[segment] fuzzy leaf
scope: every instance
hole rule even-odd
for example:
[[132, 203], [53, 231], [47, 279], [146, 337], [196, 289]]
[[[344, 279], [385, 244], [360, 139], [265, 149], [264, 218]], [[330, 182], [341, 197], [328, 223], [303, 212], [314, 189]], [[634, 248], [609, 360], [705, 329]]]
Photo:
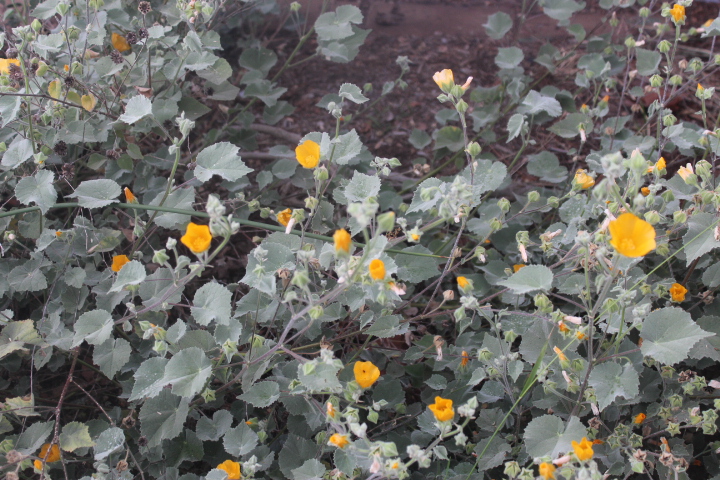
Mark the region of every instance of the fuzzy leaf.
[[253, 170], [246, 166], [238, 155], [239, 149], [238, 147], [228, 142], [220, 142], [204, 149], [198, 154], [196, 162], [197, 166], [194, 172], [196, 177], [203, 182], [210, 180], [213, 175], [218, 175], [227, 180], [234, 181], [245, 176]]
[[121, 193], [121, 188], [115, 181], [108, 179], [98, 179], [94, 180], [88, 180], [81, 183], [75, 191], [67, 196], [73, 198], [77, 198], [80, 205], [85, 208], [100, 208], [118, 202], [118, 198]]
[[704, 331], [692, 319], [690, 313], [678, 307], [668, 307], [651, 312], [644, 321], [641, 334], [643, 341], [641, 348], [641, 353], [667, 365], [673, 365], [686, 359], [691, 348], [701, 339], [713, 336], [714, 334]]

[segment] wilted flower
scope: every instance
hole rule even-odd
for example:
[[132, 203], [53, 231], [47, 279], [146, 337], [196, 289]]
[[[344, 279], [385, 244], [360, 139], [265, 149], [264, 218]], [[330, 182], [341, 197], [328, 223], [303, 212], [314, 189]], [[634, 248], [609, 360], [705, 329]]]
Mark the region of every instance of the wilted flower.
[[0, 58], [0, 74], [9, 74], [10, 72], [10, 66], [11, 64], [15, 65], [19, 67], [20, 65], [20, 60], [18, 59], [14, 59]]
[[611, 236], [610, 244], [621, 254], [631, 258], [642, 257], [651, 251], [656, 248], [655, 230], [651, 224], [639, 218], [631, 213], [624, 213], [615, 220], [609, 223], [609, 229]]
[[437, 420], [443, 422], [452, 420], [454, 417], [453, 401], [450, 399], [444, 399], [436, 395], [434, 404], [430, 404], [428, 407], [432, 412]]
[[295, 148], [296, 158], [300, 165], [307, 169], [315, 168], [319, 164], [320, 154], [320, 145], [311, 140], [307, 140]]
[[343, 435], [336, 433], [330, 437], [328, 444], [333, 445], [337, 447], [342, 449], [343, 448], [349, 444], [349, 441], [347, 435]]
[[673, 283], [669, 290], [672, 300], [676, 302], [683, 302], [688, 291], [689, 290], [679, 283]]
[[584, 436], [580, 443], [573, 440], [571, 443], [574, 452], [577, 457], [580, 461], [586, 461], [591, 459], [594, 454], [592, 446], [593, 446], [593, 442], [590, 441]]
[[544, 462], [539, 465], [539, 475], [545, 480], [555, 479], [555, 473], [556, 467], [550, 463]]
[[528, 265], [522, 264], [517, 264], [513, 265], [513, 271], [516, 273], [521, 269], [527, 266]]
[[111, 267], [112, 270], [117, 273], [121, 270], [124, 265], [130, 261], [127, 255], [115, 255], [117, 256], [113, 256], [113, 261]]
[[356, 382], [363, 388], [368, 388], [376, 382], [380, 375], [380, 369], [371, 362], [357, 361], [354, 365], [354, 374]]
[[693, 169], [692, 164], [689, 163], [685, 166], [681, 166], [678, 170], [678, 175], [680, 175], [683, 180], [687, 180], [690, 176], [694, 174], [694, 170]]
[[326, 407], [326, 413], [329, 417], [334, 419], [336, 414], [336, 411], [333, 404], [331, 402], [327, 402]]
[[200, 225], [190, 222], [187, 227], [186, 232], [181, 238], [181, 242], [193, 252], [197, 254], [202, 253], [208, 250], [210, 246], [212, 238], [210, 231], [209, 226], [205, 225]]
[[567, 361], [568, 359], [567, 357], [562, 351], [559, 347], [555, 346], [553, 349], [553, 350], [558, 356], [561, 361]]
[[468, 365], [469, 361], [469, 356], [467, 351], [462, 351], [460, 366], [464, 368], [465, 367]]
[[118, 51], [123, 53], [131, 50], [131, 46], [127, 41], [125, 37], [114, 32], [111, 36], [111, 42], [114, 48]]
[[369, 267], [369, 271], [370, 275], [373, 280], [378, 281], [384, 279], [386, 275], [386, 271], [385, 266], [383, 260], [375, 259], [370, 262]]
[[241, 480], [241, 463], [230, 460], [227, 460], [217, 466], [217, 469], [225, 471], [227, 475], [228, 480]]
[[136, 197], [131, 190], [127, 187], [124, 187], [124, 192], [127, 203], [137, 203], [137, 201]]

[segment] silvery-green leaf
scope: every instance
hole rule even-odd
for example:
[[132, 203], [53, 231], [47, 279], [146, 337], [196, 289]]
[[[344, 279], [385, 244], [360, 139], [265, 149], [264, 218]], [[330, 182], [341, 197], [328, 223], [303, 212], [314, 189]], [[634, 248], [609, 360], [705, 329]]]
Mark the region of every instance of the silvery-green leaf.
[[54, 421], [50, 421], [46, 422], [36, 422], [25, 429], [22, 432], [18, 437], [14, 447], [18, 451], [26, 455], [35, 454], [41, 447], [49, 435], [52, 434], [55, 423]]
[[322, 480], [325, 474], [326, 470], [325, 466], [319, 461], [313, 458], [305, 461], [302, 466], [299, 467], [292, 470], [293, 480]]
[[525, 448], [531, 457], [540, 457], [547, 456], [554, 458], [561, 453], [566, 453], [572, 451], [571, 441], [579, 441], [588, 434], [578, 417], [570, 417], [567, 427], [561, 418], [553, 415], [544, 415], [535, 418], [525, 427], [524, 434], [524, 442]]
[[522, 268], [507, 279], [497, 283], [511, 289], [514, 293], [519, 294], [527, 293], [539, 290], [547, 291], [552, 287], [553, 275], [551, 270], [547, 267], [540, 265], [529, 265]]
[[207, 326], [214, 320], [221, 324], [228, 324], [229, 320], [232, 315], [232, 309], [231, 305], [232, 293], [224, 286], [214, 282], [209, 282], [201, 287], [195, 294], [191, 311], [193, 317], [200, 325]]
[[125, 107], [125, 113], [120, 116], [118, 120], [129, 124], [133, 124], [144, 117], [152, 114], [152, 105], [151, 100], [142, 95], [136, 95], [130, 99]]
[[110, 427], [99, 435], [94, 446], [94, 459], [98, 461], [102, 460], [114, 452], [122, 448], [125, 442], [125, 438], [123, 430], [117, 427]]
[[197, 421], [196, 431], [197, 437], [201, 440], [206, 440], [217, 441], [229, 430], [232, 424], [233, 420], [232, 414], [226, 410], [216, 410], [211, 420], [208, 416], [203, 416]]
[[118, 202], [117, 198], [121, 195], [121, 188], [115, 181], [108, 179], [96, 179], [94, 180], [87, 180], [82, 182], [75, 191], [67, 196], [73, 198], [77, 198], [79, 204], [85, 208], [100, 208]]
[[133, 261], [126, 263], [117, 274], [117, 277], [112, 287], [108, 292], [119, 292], [129, 285], [139, 285], [145, 280], [146, 276], [145, 266], [140, 262], [134, 259]]
[[509, 32], [513, 25], [512, 19], [506, 12], [498, 12], [488, 16], [488, 22], [483, 25], [487, 35], [494, 40], [498, 40], [505, 36], [506, 33]]
[[163, 440], [171, 440], [178, 436], [182, 431], [183, 425], [187, 417], [189, 409], [189, 400], [177, 396], [173, 394], [167, 389], [163, 389], [157, 397], [147, 400], [141, 408], [139, 416], [141, 427], [141, 432], [147, 439], [150, 448], [160, 445]]
[[90, 436], [88, 426], [83, 423], [74, 421], [63, 425], [59, 440], [59, 446], [63, 451], [72, 452], [80, 448], [87, 448], [95, 445]]
[[357, 104], [361, 104], [367, 102], [369, 99], [363, 95], [359, 87], [353, 84], [349, 83], [345, 83], [341, 85], [339, 92], [339, 96], [347, 99]]
[[715, 240], [714, 233], [714, 228], [717, 224], [717, 217], [710, 213], [700, 213], [692, 216], [688, 220], [688, 228], [687, 232], [683, 237], [683, 244], [685, 248], [686, 258], [686, 262], [688, 266], [696, 259], [703, 255], [720, 246], [720, 241]]
[[243, 422], [241, 422], [238, 426], [228, 431], [224, 437], [223, 442], [225, 450], [231, 455], [239, 457], [248, 453], [254, 449], [258, 442], [258, 436], [248, 425]]
[[617, 397], [621, 397], [627, 400], [634, 398], [639, 394], [639, 386], [640, 380], [637, 372], [631, 363], [626, 363], [624, 367], [617, 363], [613, 362], [605, 362], [594, 367], [590, 374], [588, 382], [595, 390], [599, 409], [602, 411], [614, 402]]
[[164, 380], [164, 374], [166, 366], [169, 360], [161, 357], [153, 357], [144, 361], [136, 371], [134, 375], [135, 381], [129, 400], [132, 401], [145, 398], [152, 398], [158, 395], [166, 384]]
[[95, 347], [93, 354], [93, 361], [108, 378], [111, 378], [129, 361], [132, 350], [129, 342], [121, 338], [115, 339], [110, 338], [102, 344]]
[[278, 383], [273, 381], [262, 381], [253, 385], [239, 397], [242, 400], [249, 403], [258, 408], [262, 408], [267, 407], [274, 403], [279, 397], [280, 388]]
[[221, 142], [203, 149], [198, 155], [196, 160], [197, 166], [194, 172], [196, 177], [203, 182], [211, 179], [213, 175], [218, 175], [227, 180], [234, 181], [245, 176], [253, 170], [246, 166], [238, 155], [239, 149], [238, 147], [228, 142]]
[[691, 348], [701, 339], [713, 336], [714, 334], [704, 331], [693, 321], [689, 312], [677, 307], [667, 307], [651, 312], [644, 320], [641, 334], [643, 339], [641, 350], [642, 354], [650, 357], [663, 364], [672, 365], [685, 360]]
[[355, 171], [352, 178], [345, 188], [344, 192], [347, 199], [352, 202], [362, 202], [369, 197], [376, 197], [380, 190], [381, 182], [379, 178], [375, 176], [366, 175], [359, 172]]
[[110, 337], [114, 325], [111, 313], [104, 310], [92, 310], [81, 315], [77, 320], [74, 327], [75, 333], [72, 346], [75, 347], [86, 341], [90, 344], [95, 345], [99, 345], [105, 342]]
[[166, 365], [164, 381], [172, 385], [172, 392], [183, 397], [190, 398], [201, 392], [212, 372], [212, 363], [201, 349], [197, 347], [191, 347], [182, 350], [173, 356]]

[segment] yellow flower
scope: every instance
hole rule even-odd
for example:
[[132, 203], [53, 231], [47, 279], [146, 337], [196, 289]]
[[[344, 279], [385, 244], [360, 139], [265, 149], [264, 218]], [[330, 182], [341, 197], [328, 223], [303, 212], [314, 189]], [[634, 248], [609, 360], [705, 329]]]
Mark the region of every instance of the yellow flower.
[[307, 140], [295, 148], [296, 158], [300, 165], [307, 169], [311, 169], [318, 166], [320, 157], [320, 145], [311, 140]]
[[601, 100], [601, 102], [605, 103], [606, 104], [608, 103], [610, 98], [609, 95], [605, 95]]
[[553, 349], [553, 350], [558, 356], [561, 361], [567, 361], [568, 359], [567, 357], [562, 351], [559, 347], [555, 346]]
[[125, 37], [114, 32], [111, 36], [111, 42], [114, 48], [119, 51], [123, 53], [131, 50], [131, 46], [127, 41]]
[[351, 237], [349, 233], [344, 229], [340, 229], [335, 232], [333, 236], [335, 249], [336, 252], [340, 252], [349, 253], [352, 243]]
[[135, 196], [132, 192], [128, 187], [124, 187], [124, 192], [126, 199], [127, 203], [137, 203], [137, 200]]
[[448, 69], [444, 69], [443, 71], [437, 72], [433, 75], [433, 79], [440, 88], [444, 91], [448, 90], [454, 86], [454, 76], [452, 70]]
[[398, 469], [400, 466], [399, 462], [397, 460], [390, 465], [391, 470], [392, 469]]
[[383, 280], [386, 275], [386, 271], [383, 260], [375, 259], [370, 262], [369, 267], [369, 272], [372, 279], [376, 281]]
[[699, 83], [697, 85], [697, 90], [700, 92], [704, 91], [705, 88]]
[[559, 331], [563, 333], [566, 333], [570, 331], [571, 330], [567, 327], [563, 321], [559, 321], [558, 323]]
[[556, 479], [554, 474], [556, 467], [552, 463], [544, 462], [539, 465], [539, 475], [545, 480]]
[[116, 273], [120, 271], [124, 265], [130, 261], [127, 255], [117, 255], [113, 257], [113, 262], [111, 266], [111, 269]]
[[588, 189], [595, 185], [595, 181], [592, 177], [588, 175], [584, 169], [578, 169], [575, 175], [574, 180], [577, 185], [582, 189]]
[[60, 450], [57, 444], [53, 444], [45, 443], [41, 448], [40, 452], [38, 456], [41, 460], [36, 460], [32, 463], [37, 470], [42, 470], [43, 466], [43, 458], [46, 463], [51, 463], [56, 462], [60, 460]]
[[685, 18], [685, 7], [679, 4], [675, 4], [670, 11], [670, 14], [676, 24], [680, 22], [684, 22]]
[[288, 208], [276, 214], [276, 218], [278, 222], [279, 223], [284, 226], [287, 226], [292, 216], [292, 210]]
[[652, 173], [656, 168], [658, 172], [666, 168], [666, 162], [664, 158], [665, 157], [660, 157], [657, 162], [653, 166], [649, 167], [647, 171], [648, 173]]
[[217, 466], [217, 469], [225, 471], [227, 475], [228, 480], [241, 480], [241, 463], [230, 460], [227, 460]]
[[55, 233], [56, 237], [60, 238], [63, 234], [63, 232], [61, 231], [56, 231]]
[[410, 234], [411, 241], [418, 242], [420, 238], [420, 235], [418, 234], [412, 233], [414, 234]]
[[527, 266], [528, 265], [522, 264], [517, 264], [513, 265], [513, 271], [516, 273], [521, 269]]
[[680, 175], [683, 180], [687, 180], [690, 176], [694, 174], [693, 168], [691, 164], [689, 163], [685, 166], [681, 166], [678, 170], [678, 175]]
[[449, 421], [453, 419], [455, 413], [452, 407], [453, 401], [449, 399], [444, 399], [436, 395], [434, 404], [430, 404], [428, 407], [432, 412], [437, 420], [442, 422]]
[[460, 363], [461, 367], [465, 367], [468, 365], [469, 361], [469, 356], [467, 351], [462, 351], [462, 356], [461, 361]]
[[641, 194], [644, 196], [648, 196], [650, 193], [650, 189], [647, 187], [642, 187], [641, 190]]
[[65, 72], [69, 72], [69, 68], [70, 69], [68, 64], [65, 64], [63, 68]]
[[585, 339], [586, 337], [587, 336], [583, 333], [579, 331], [575, 333], [575, 335], [577, 339], [581, 341]]
[[368, 388], [374, 384], [380, 376], [380, 369], [371, 362], [357, 361], [354, 365], [354, 374], [356, 382], [364, 389]]
[[197, 254], [202, 253], [208, 250], [210, 246], [212, 238], [209, 227], [206, 225], [200, 225], [190, 222], [187, 227], [186, 232], [181, 238], [181, 242], [193, 252]]
[[646, 414], [642, 413], [639, 413], [639, 414], [635, 416], [633, 422], [636, 424], [641, 424], [647, 418]]
[[462, 276], [458, 276], [457, 279], [458, 286], [462, 289], [466, 289], [470, 284], [470, 283], [466, 277]]
[[708, 27], [713, 23], [714, 19], [709, 19], [701, 26], [706, 28]]
[[615, 220], [609, 223], [609, 229], [611, 236], [610, 243], [619, 253], [627, 257], [634, 258], [641, 257], [655, 249], [656, 245], [655, 237], [656, 235], [655, 230], [652, 225], [631, 213], [624, 213]]
[[326, 407], [326, 413], [329, 417], [334, 419], [336, 414], [336, 411], [333, 404], [331, 402], [327, 402]]
[[336, 433], [330, 437], [329, 442], [330, 445], [333, 445], [341, 449], [342, 449], [349, 444], [349, 441], [347, 435], [343, 435]]
[[575, 454], [580, 461], [586, 461], [591, 459], [594, 454], [592, 446], [593, 446], [593, 442], [589, 441], [584, 436], [580, 443], [573, 440], [571, 444]]
[[0, 74], [9, 74], [10, 72], [10, 65], [13, 64], [17, 66], [20, 66], [20, 60], [18, 59], [12, 59], [0, 58]]
[[672, 300], [676, 302], [683, 302], [688, 291], [684, 286], [678, 283], [673, 283], [669, 291], [671, 295]]

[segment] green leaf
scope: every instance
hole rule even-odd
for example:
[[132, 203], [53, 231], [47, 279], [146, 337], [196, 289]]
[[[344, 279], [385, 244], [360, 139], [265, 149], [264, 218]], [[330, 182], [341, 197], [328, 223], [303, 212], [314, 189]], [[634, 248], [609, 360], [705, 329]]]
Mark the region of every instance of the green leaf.
[[[193, 210], [193, 206], [195, 199], [195, 189], [191, 187], [186, 187], [173, 190], [168, 196], [164, 204], [165, 207], [186, 210]], [[154, 222], [161, 227], [169, 229], [177, 229], [184, 228], [191, 220], [191, 216], [180, 214], [164, 212], [158, 212]], [[164, 191], [159, 193], [153, 200], [149, 202], [149, 205], [159, 205], [164, 195]]]
[[410, 143], [415, 149], [421, 150], [425, 147], [431, 143], [431, 136], [424, 131], [414, 128], [409, 138]]
[[246, 274], [241, 280], [241, 282], [260, 291], [269, 295], [274, 295], [276, 286], [275, 272], [281, 268], [294, 268], [293, 255], [292, 250], [286, 246], [279, 243], [271, 243], [265, 242], [261, 247], [269, 252], [263, 266], [265, 273], [257, 273], [253, 271], [259, 264], [254, 254], [248, 255], [248, 264], [245, 270]]
[[546, 15], [558, 21], [566, 21], [576, 12], [582, 10], [585, 6], [585, 2], [577, 2], [574, 0], [546, 0], [543, 4], [543, 8]]
[[56, 203], [57, 193], [53, 185], [54, 177], [54, 173], [48, 170], [39, 170], [34, 177], [23, 177], [17, 184], [15, 188], [15, 194], [18, 200], [24, 205], [28, 205], [32, 202], [36, 203], [44, 214]]
[[230, 428], [233, 421], [233, 416], [228, 410], [218, 410], [213, 414], [212, 421], [208, 416], [203, 416], [197, 421], [196, 430], [197, 437], [201, 440], [218, 441]]
[[340, 135], [336, 141], [332, 161], [337, 164], [341, 165], [345, 165], [347, 164], [361, 153], [362, 147], [362, 143], [355, 129], [343, 135]]
[[41, 447], [47, 438], [52, 434], [55, 423], [54, 421], [50, 421], [46, 422], [35, 422], [22, 432], [18, 437], [14, 449], [26, 455], [35, 454]]
[[588, 382], [595, 390], [599, 409], [602, 411], [614, 402], [617, 397], [621, 397], [627, 400], [634, 399], [639, 393], [639, 375], [631, 363], [626, 363], [624, 367], [617, 363], [613, 362], [605, 362], [593, 368], [590, 374]]
[[510, 69], [514, 68], [520, 64], [524, 58], [524, 53], [520, 48], [516, 47], [509, 47], [505, 48], [499, 48], [498, 53], [495, 58], [495, 62], [498, 67], [505, 69]]
[[[398, 267], [397, 276], [398, 280], [410, 282], [414, 284], [430, 279], [440, 274], [438, 267], [442, 260], [437, 258], [428, 256], [406, 255], [400, 254], [393, 257]], [[402, 249], [403, 252], [420, 253], [430, 255], [434, 252], [421, 245], [416, 245]]]
[[225, 449], [231, 456], [239, 457], [252, 451], [256, 446], [258, 442], [258, 436], [248, 425], [243, 422], [241, 422], [238, 426], [228, 431], [228, 433], [224, 436], [223, 443]]
[[497, 284], [510, 288], [515, 294], [523, 294], [538, 290], [548, 291], [552, 286], [553, 275], [551, 270], [547, 267], [540, 265], [528, 265], [515, 273], [506, 280], [500, 281]]
[[435, 144], [434, 149], [447, 148], [453, 152], [457, 152], [464, 148], [464, 138], [462, 129], [452, 126], [447, 126], [433, 132], [433, 135], [435, 139]]
[[193, 317], [199, 325], [208, 326], [214, 319], [220, 324], [227, 325], [232, 315], [232, 309], [231, 305], [232, 293], [225, 287], [213, 281], [202, 286], [195, 294], [191, 311]]
[[278, 383], [273, 381], [262, 381], [253, 385], [238, 397], [244, 401], [249, 403], [258, 408], [262, 408], [267, 407], [274, 403], [279, 397], [280, 388]]
[[334, 464], [339, 470], [349, 477], [352, 477], [353, 471], [357, 467], [357, 463], [355, 457], [347, 452], [343, 449], [336, 449], [333, 456]]
[[542, 181], [553, 183], [559, 183], [565, 181], [568, 175], [568, 171], [565, 167], [561, 166], [557, 156], [550, 152], [544, 151], [538, 154], [528, 156], [527, 170], [529, 174], [539, 177]]
[[699, 213], [689, 218], [688, 223], [688, 231], [683, 237], [683, 244], [685, 248], [686, 258], [686, 262], [688, 266], [696, 259], [703, 255], [720, 246], [720, 241], [715, 240], [714, 233], [714, 228], [718, 223], [717, 218], [714, 214], [706, 213]]
[[7, 167], [10, 169], [15, 168], [33, 156], [33, 150], [32, 143], [27, 139], [25, 139], [18, 135], [9, 146], [7, 150], [3, 155], [0, 165]]
[[381, 182], [378, 177], [363, 174], [354, 170], [353, 177], [345, 188], [344, 192], [347, 199], [352, 202], [361, 202], [370, 197], [376, 197], [380, 190]]
[[520, 135], [523, 131], [523, 127], [525, 126], [525, 115], [518, 113], [511, 116], [507, 123], [508, 137], [506, 143], [509, 142]]
[[566, 427], [561, 418], [553, 415], [543, 415], [534, 419], [525, 427], [524, 434], [524, 443], [527, 453], [532, 457], [539, 457], [548, 456], [552, 458], [557, 457], [561, 453], [566, 453], [572, 451], [571, 441], [579, 441], [587, 435], [586, 429], [576, 416], [571, 417]]
[[73, 198], [77, 198], [80, 205], [85, 208], [100, 208], [118, 202], [117, 198], [120, 196], [121, 190], [120, 186], [114, 181], [109, 179], [97, 179], [95, 180], [87, 180], [82, 182], [75, 191], [67, 196]]
[[269, 72], [277, 62], [278, 58], [274, 51], [261, 47], [259, 48], [246, 48], [240, 56], [238, 60], [239, 65], [244, 68], [261, 72], [263, 77], [267, 76]]
[[396, 315], [388, 315], [376, 319], [373, 324], [365, 333], [379, 338], [388, 338], [405, 333], [407, 330], [407, 324], [400, 324], [400, 316]]
[[81, 448], [88, 448], [94, 446], [95, 443], [91, 439], [88, 426], [79, 422], [71, 422], [66, 424], [62, 427], [62, 431], [59, 437], [59, 445], [61, 449], [68, 452], [72, 452]]
[[645, 318], [641, 334], [643, 340], [641, 351], [643, 355], [648, 356], [663, 364], [673, 365], [686, 359], [691, 348], [701, 339], [715, 335], [703, 330], [692, 320], [690, 313], [678, 307], [666, 307], [652, 312]]
[[35, 410], [34, 394], [30, 394], [22, 397], [5, 398], [3, 410], [10, 412], [14, 415], [23, 417], [36, 416], [40, 415]]
[[[419, 211], [427, 211], [434, 207], [441, 198], [447, 187], [446, 183], [436, 178], [428, 178], [417, 187], [414, 193], [410, 208], [408, 209], [408, 213]], [[424, 189], [430, 189], [433, 188], [438, 188], [433, 195], [430, 196], [427, 200], [423, 200], [422, 193]]]
[[305, 461], [302, 466], [292, 470], [293, 480], [322, 480], [325, 474], [326, 470], [325, 466], [319, 461], [313, 458]]
[[498, 436], [493, 438], [488, 438], [481, 440], [475, 448], [474, 451], [478, 456], [477, 467], [480, 472], [500, 466], [505, 460], [512, 449], [508, 443]]
[[213, 64], [212, 66], [197, 71], [197, 75], [205, 79], [214, 84], [220, 84], [229, 78], [232, 74], [232, 68], [228, 62], [228, 61], [223, 58], [218, 58]]
[[35, 260], [29, 260], [10, 271], [7, 279], [10, 286], [17, 292], [32, 292], [47, 289], [47, 280], [40, 268], [43, 262], [40, 258]]
[[110, 337], [114, 325], [112, 317], [110, 313], [104, 310], [92, 310], [81, 315], [75, 323], [74, 327], [75, 331], [72, 347], [76, 347], [86, 341], [90, 344], [95, 345], [99, 345], [105, 342]]
[[108, 378], [111, 378], [129, 361], [132, 350], [130, 343], [123, 339], [114, 339], [110, 338], [102, 344], [95, 347], [93, 354], [93, 361]]
[[494, 40], [498, 40], [502, 38], [509, 32], [513, 25], [512, 18], [506, 13], [500, 11], [489, 16], [487, 22], [483, 26], [485, 29], [487, 35]]
[[318, 455], [318, 447], [313, 441], [296, 435], [291, 433], [287, 438], [278, 457], [279, 462], [279, 467], [286, 478], [292, 478], [292, 470], [302, 465], [306, 459], [313, 458]]
[[660, 53], [656, 51], [647, 50], [640, 48], [636, 48], [635, 51], [637, 58], [637, 62], [636, 62], [638, 73], [643, 76], [649, 76], [657, 72], [662, 57]]
[[702, 276], [702, 280], [703, 284], [707, 287], [712, 288], [716, 287], [720, 285], [720, 263], [715, 263], [706, 269]]
[[268, 80], [258, 81], [247, 86], [245, 90], [245, 95], [257, 97], [259, 99], [267, 106], [274, 106], [277, 102], [278, 98], [286, 92], [288, 88], [280, 87], [274, 87], [272, 82]]
[[123, 430], [117, 427], [110, 427], [99, 435], [94, 446], [94, 461], [100, 461], [107, 457], [114, 452], [121, 449], [125, 443], [125, 438]]
[[21, 107], [22, 97], [18, 95], [19, 96], [6, 96], [0, 97], [0, 116], [2, 119], [0, 126], [3, 128], [16, 119]]
[[349, 83], [345, 83], [341, 85], [339, 92], [339, 96], [347, 99], [351, 101], [356, 104], [361, 104], [367, 102], [369, 99], [363, 95], [359, 87], [353, 84]]
[[22, 321], [14, 321], [10, 322], [5, 326], [0, 334], [0, 359], [15, 351], [23, 349], [25, 345], [38, 345], [43, 342], [34, 327], [34, 322], [31, 320], [24, 320]]
[[173, 395], [168, 389], [163, 389], [157, 397], [147, 400], [143, 405], [140, 411], [139, 418], [141, 425], [141, 432], [148, 440], [148, 447], [150, 448], [161, 445], [162, 440], [169, 440], [178, 436], [182, 431], [183, 425], [187, 417], [189, 409], [189, 400]]
[[593, 126], [592, 119], [587, 115], [580, 113], [572, 113], [556, 123], [547, 130], [549, 130], [563, 138], [574, 138], [580, 134], [580, 127], [583, 126], [586, 132], [592, 131]]
[[304, 371], [303, 365], [298, 365], [298, 380], [311, 392], [338, 392], [342, 390], [342, 386], [337, 377], [339, 370], [336, 366], [323, 363], [319, 363], [314, 366], [314, 370], [307, 374]]
[[125, 113], [118, 118], [119, 121], [130, 124], [133, 124], [144, 117], [152, 114], [152, 105], [151, 100], [142, 95], [136, 95], [129, 100], [125, 108]]
[[522, 102], [523, 107], [527, 107], [526, 114], [534, 115], [541, 112], [545, 112], [552, 117], [556, 117], [562, 114], [562, 108], [558, 100], [552, 97], [544, 95], [536, 91], [531, 90]]
[[314, 25], [315, 30], [320, 40], [337, 40], [349, 37], [354, 34], [350, 24], [362, 24], [363, 16], [359, 8], [351, 5], [342, 5], [337, 8], [336, 12], [328, 12], [323, 14], [318, 17]]
[[236, 181], [253, 171], [246, 166], [238, 155], [239, 147], [227, 142], [220, 142], [204, 149], [198, 154], [196, 162], [197, 166], [194, 171], [196, 178], [204, 182], [210, 180], [213, 175], [218, 175], [227, 180], [232, 181]]
[[115, 281], [112, 287], [109, 291], [110, 293], [122, 291], [127, 285], [140, 285], [146, 278], [145, 266], [140, 262], [134, 259], [133, 261], [126, 263], [118, 273]]
[[166, 384], [164, 380], [164, 374], [166, 366], [169, 360], [161, 357], [153, 357], [144, 361], [136, 371], [134, 375], [135, 381], [129, 400], [132, 401], [147, 398], [152, 398], [158, 395]]
[[172, 385], [172, 392], [183, 397], [190, 398], [201, 392], [212, 372], [212, 363], [201, 349], [197, 347], [191, 347], [183, 350], [173, 356], [166, 366], [164, 381]]

